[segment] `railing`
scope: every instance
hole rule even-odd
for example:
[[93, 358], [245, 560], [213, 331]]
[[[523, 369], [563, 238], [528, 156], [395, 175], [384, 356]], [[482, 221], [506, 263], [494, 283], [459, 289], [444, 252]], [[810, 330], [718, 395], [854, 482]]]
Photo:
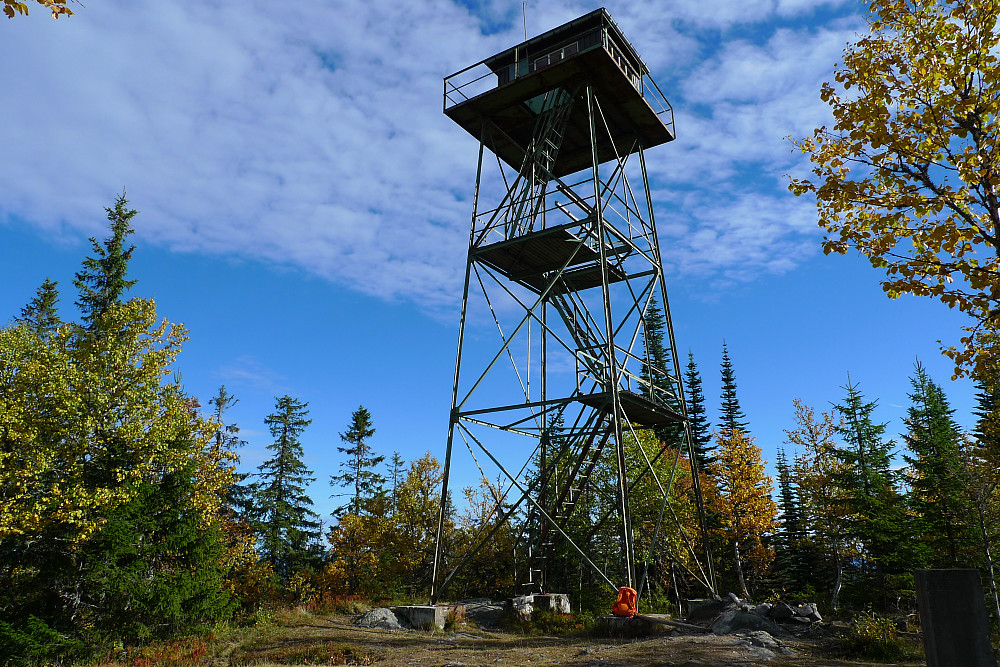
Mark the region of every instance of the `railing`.
[[570, 41], [555, 49], [551, 47], [535, 52], [519, 47], [514, 48], [514, 62], [498, 73], [487, 67], [486, 59], [444, 78], [443, 111], [498, 88], [503, 85], [557, 63], [577, 53], [599, 46], [605, 50], [669, 130], [674, 136], [674, 117], [672, 108], [666, 98], [643, 68], [639, 72], [624, 54], [605, 27], [579, 35]]
[[642, 96], [668, 129], [672, 137], [676, 137], [674, 122], [674, 115], [672, 107], [656, 84], [647, 74], [642, 77]]

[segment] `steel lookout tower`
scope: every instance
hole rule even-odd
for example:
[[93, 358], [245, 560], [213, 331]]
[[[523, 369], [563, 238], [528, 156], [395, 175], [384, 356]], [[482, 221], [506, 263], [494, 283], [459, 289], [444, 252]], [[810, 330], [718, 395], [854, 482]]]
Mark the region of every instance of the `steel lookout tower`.
[[[444, 113], [480, 142], [440, 507], [446, 508], [458, 455], [485, 478], [501, 480], [495, 513], [503, 522], [517, 517], [526, 526], [518, 544], [515, 579], [523, 594], [548, 592], [547, 574], [554, 549], [569, 553], [613, 590], [625, 585], [643, 594], [651, 564], [665, 557], [688, 578], [716, 593], [698, 476], [688, 473], [695, 460], [657, 235], [645, 152], [675, 139], [673, 111], [638, 54], [604, 8], [599, 9], [444, 78]], [[442, 542], [444, 508], [438, 524], [431, 593], [433, 604], [472, 556], [495, 536], [499, 521], [463, 554], [449, 554]], [[592, 535], [613, 529], [615, 553], [595, 552]], [[647, 488], [641, 523], [632, 499], [639, 487]], [[651, 310], [660, 303], [662, 328], [649, 327]], [[652, 355], [652, 336], [666, 354]], [[673, 443], [650, 434], [673, 433]], [[683, 496], [687, 508], [674, 507]]]

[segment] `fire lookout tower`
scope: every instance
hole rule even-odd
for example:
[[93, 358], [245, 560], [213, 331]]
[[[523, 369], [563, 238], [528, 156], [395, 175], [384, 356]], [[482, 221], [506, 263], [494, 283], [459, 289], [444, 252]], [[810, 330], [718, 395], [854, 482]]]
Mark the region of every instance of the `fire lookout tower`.
[[[557, 547], [573, 555], [614, 590], [627, 585], [642, 594], [649, 565], [660, 552], [714, 595], [715, 587], [698, 476], [684, 473], [685, 461], [695, 461], [655, 225], [645, 151], [675, 139], [672, 110], [638, 54], [605, 10], [601, 8], [445, 78], [443, 112], [480, 142], [441, 503], [445, 508], [456, 450], [466, 448], [483, 478], [502, 479], [494, 494], [494, 519], [464, 555], [446, 555], [442, 542], [444, 511], [439, 519], [431, 593], [434, 602], [465, 563], [494, 538], [503, 523], [516, 516], [527, 526], [518, 543], [515, 580], [524, 592], [547, 592], [548, 562]], [[657, 498], [639, 522], [629, 499], [640, 484]], [[616, 554], [593, 554], [591, 537], [600, 529], [613, 530]], [[662, 329], [649, 317], [656, 301], [662, 304]], [[662, 445], [647, 432], [672, 432], [674, 441]], [[487, 342], [488, 329], [495, 329], [497, 344]], [[683, 496], [687, 510], [674, 506]]]

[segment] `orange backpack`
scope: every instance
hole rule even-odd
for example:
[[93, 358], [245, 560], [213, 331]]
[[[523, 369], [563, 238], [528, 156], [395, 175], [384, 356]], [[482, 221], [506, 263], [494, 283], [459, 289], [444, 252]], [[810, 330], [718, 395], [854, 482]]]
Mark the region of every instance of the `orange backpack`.
[[634, 617], [637, 613], [637, 593], [633, 588], [623, 586], [619, 589], [617, 598], [612, 609], [613, 614], [617, 616], [628, 617]]

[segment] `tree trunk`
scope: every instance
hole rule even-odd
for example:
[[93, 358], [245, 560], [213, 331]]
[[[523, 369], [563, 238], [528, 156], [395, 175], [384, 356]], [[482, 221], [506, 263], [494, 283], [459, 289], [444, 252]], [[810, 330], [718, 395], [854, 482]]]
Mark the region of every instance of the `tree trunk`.
[[836, 612], [839, 608], [839, 598], [843, 581], [843, 568], [839, 550], [839, 539], [834, 538], [833, 546], [834, 562], [836, 575], [831, 597], [831, 609]]
[[738, 581], [743, 598], [750, 598], [745, 580], [740, 556], [739, 543], [739, 539], [734, 539], [734, 551], [735, 565], [738, 576]]
[[993, 599], [994, 607], [995, 621], [1000, 629], [1000, 599], [996, 584], [995, 567], [991, 552], [991, 540], [990, 540], [982, 506], [981, 504], [976, 503], [978, 523], [980, 529], [984, 552], [984, 556], [991, 594]]

